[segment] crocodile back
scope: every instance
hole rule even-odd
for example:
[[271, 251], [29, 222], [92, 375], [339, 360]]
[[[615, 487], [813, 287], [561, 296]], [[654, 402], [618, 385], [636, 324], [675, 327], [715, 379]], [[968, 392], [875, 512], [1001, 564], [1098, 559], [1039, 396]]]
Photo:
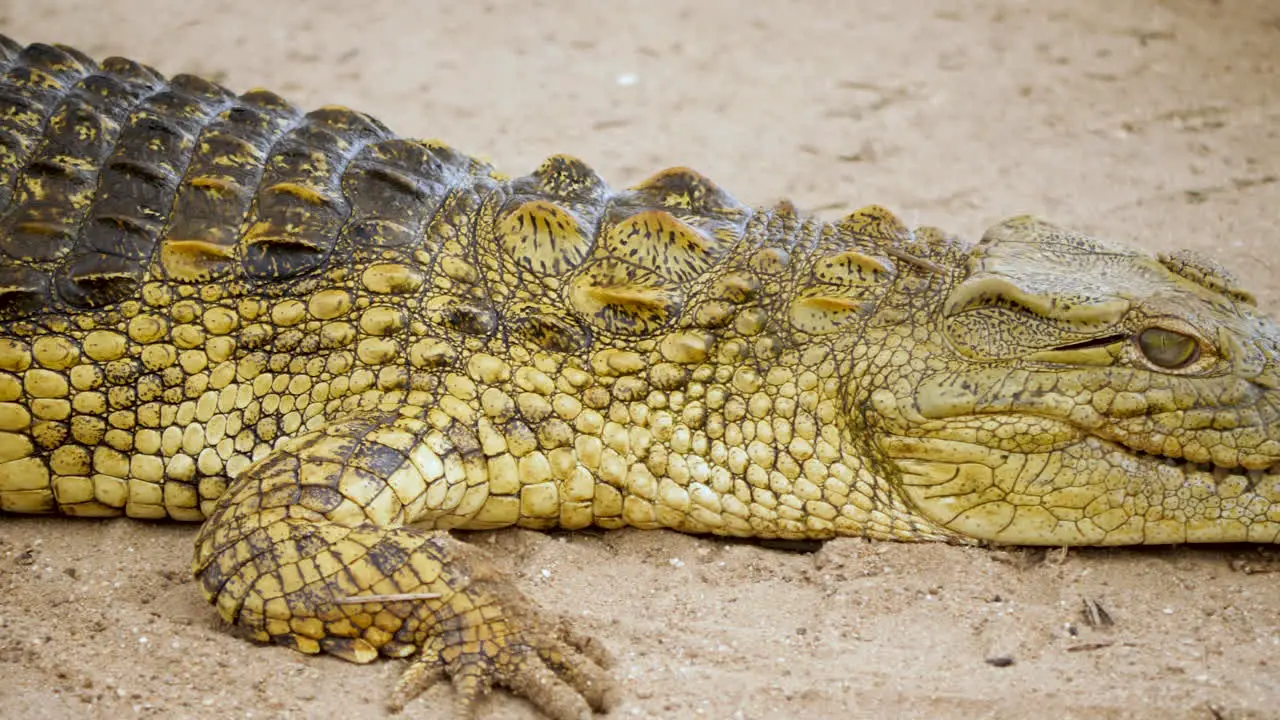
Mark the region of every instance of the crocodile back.
[[395, 139], [389, 130], [368, 116], [343, 108], [325, 108], [304, 115], [280, 97], [261, 89], [238, 96], [215, 84], [187, 74], [167, 80], [148, 67], [116, 57], [99, 64], [70, 48], [36, 44], [21, 49], [6, 38], [0, 45], [4, 72], [0, 79], [0, 271], [0, 317], [14, 319], [44, 311], [67, 312], [110, 305], [137, 295], [147, 280], [193, 283], [244, 281], [269, 284], [303, 276], [326, 265], [336, 250], [358, 244], [402, 248], [422, 235], [422, 225], [444, 199], [446, 188], [487, 172], [487, 166], [444, 148]]
[[[553, 156], [530, 175], [512, 178], [439, 142], [401, 138], [366, 114], [333, 105], [305, 113], [265, 89], [238, 95], [190, 74], [170, 77], [121, 57], [96, 62], [71, 48], [39, 44], [24, 47], [0, 39], [0, 510], [199, 518], [238, 472], [298, 432], [369, 404], [433, 406], [456, 396], [482, 409], [453, 379], [464, 375], [512, 394], [555, 386], [605, 406], [641, 399], [653, 388], [674, 392], [692, 380], [693, 367], [708, 366], [717, 338], [765, 335], [791, 290], [792, 259], [844, 240], [841, 230], [783, 209], [753, 212], [703, 176], [682, 167], [663, 171], [631, 189], [615, 190], [575, 157]], [[746, 363], [740, 342], [719, 354]], [[547, 373], [553, 385], [529, 379]]]
[[652, 336], [674, 326], [706, 275], [742, 241], [753, 213], [707, 179], [685, 168], [670, 169], [629, 190], [612, 191], [596, 173], [575, 158], [554, 156], [530, 176], [507, 180], [488, 165], [437, 142], [402, 139], [371, 117], [343, 107], [326, 107], [304, 114], [274, 93], [258, 89], [237, 96], [217, 84], [186, 74], [167, 79], [153, 69], [119, 57], [97, 62], [68, 47], [35, 44], [22, 48], [3, 37], [0, 50], [0, 320], [72, 315], [109, 307], [153, 293], [228, 297], [306, 295], [382, 264], [374, 282], [395, 285], [393, 294], [436, 298], [435, 324], [557, 349], [585, 349], [594, 337]]

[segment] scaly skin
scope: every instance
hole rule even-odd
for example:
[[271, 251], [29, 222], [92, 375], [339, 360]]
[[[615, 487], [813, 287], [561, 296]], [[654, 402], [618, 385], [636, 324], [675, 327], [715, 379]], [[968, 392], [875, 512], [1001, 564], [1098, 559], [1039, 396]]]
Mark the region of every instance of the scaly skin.
[[399, 706], [440, 675], [453, 679], [461, 714], [495, 683], [527, 696], [552, 717], [577, 717], [610, 706], [617, 692], [593, 643], [543, 616], [474, 548], [443, 532], [450, 528], [631, 526], [739, 536], [817, 538], [845, 535], [890, 539], [1063, 545], [1277, 540], [1280, 529], [1277, 327], [1222, 268], [1182, 253], [1158, 258], [1021, 217], [997, 225], [973, 246], [929, 228], [910, 230], [883, 208], [867, 207], [834, 224], [800, 216], [790, 205], [752, 211], [691, 170], [670, 169], [627, 191], [614, 191], [577, 159], [554, 156], [532, 175], [511, 180], [441, 144], [400, 139], [372, 119], [341, 107], [304, 114], [265, 90], [237, 96], [198, 78], [162, 76], [122, 59], [95, 62], [67, 48], [0, 44], [0, 432], [0, 510], [201, 521], [193, 572], [221, 615], [257, 639], [361, 661], [418, 654], [392, 699]]

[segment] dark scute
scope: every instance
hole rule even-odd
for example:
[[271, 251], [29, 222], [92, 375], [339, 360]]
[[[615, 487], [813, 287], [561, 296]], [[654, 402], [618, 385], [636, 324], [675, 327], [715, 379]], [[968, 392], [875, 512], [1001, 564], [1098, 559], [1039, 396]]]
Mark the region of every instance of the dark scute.
[[154, 116], [146, 116], [138, 120], [134, 125], [139, 131], [165, 135], [178, 140], [186, 138], [186, 132], [171, 121], [167, 119]]
[[64, 265], [55, 282], [58, 295], [70, 305], [82, 308], [102, 307], [130, 297], [136, 290], [141, 281], [143, 270], [141, 265], [129, 259], [101, 253], [85, 253], [72, 258]]
[[55, 71], [56, 67], [63, 65], [79, 65], [81, 70], [96, 67], [96, 63], [82, 53], [69, 47], [51, 45], [43, 43], [32, 43], [19, 53], [19, 61], [29, 67], [34, 67], [53, 74], [62, 74]]
[[428, 197], [418, 180], [410, 175], [390, 167], [375, 165], [370, 164], [364, 171], [370, 179], [375, 180], [387, 186], [386, 191], [405, 193], [412, 195], [414, 199], [420, 201]]
[[106, 257], [114, 257], [141, 265], [149, 257], [154, 246], [154, 239], [159, 230], [159, 225], [154, 219], [140, 215], [114, 214], [101, 211], [83, 227], [79, 246], [84, 254], [99, 254]]
[[17, 42], [6, 36], [0, 34], [0, 65], [6, 66], [12, 63], [18, 57], [22, 50], [22, 46]]
[[139, 161], [121, 157], [117, 157], [110, 161], [107, 168], [119, 174], [139, 180], [155, 187], [171, 190], [176, 188], [180, 178], [169, 169], [154, 162]]
[[217, 101], [232, 98], [232, 93], [222, 86], [205, 78], [196, 75], [183, 73], [173, 76], [170, 80], [170, 86], [177, 91], [181, 91], [206, 101]]
[[151, 88], [160, 85], [164, 80], [163, 76], [153, 69], [130, 59], [117, 56], [106, 58], [101, 64], [102, 70], [115, 78], [102, 74], [96, 74], [85, 80], [119, 80], [141, 85]]
[[247, 274], [254, 279], [265, 280], [281, 280], [299, 276], [322, 266], [327, 253], [309, 244], [287, 242], [287, 238], [265, 242], [260, 242], [250, 245], [245, 252], [244, 263]]
[[9, 319], [27, 316], [49, 308], [51, 301], [49, 279], [45, 273], [36, 269], [27, 267], [0, 267], [0, 318]]
[[92, 171], [82, 168], [77, 168], [67, 163], [57, 161], [51, 158], [42, 157], [35, 159], [28, 164], [27, 169], [28, 174], [37, 174], [52, 179], [79, 181], [87, 181], [93, 177]]
[[39, 98], [31, 95], [22, 87], [17, 88], [0, 84], [0, 106], [5, 106], [7, 111], [12, 114], [27, 113], [37, 113], [44, 114], [44, 109]]

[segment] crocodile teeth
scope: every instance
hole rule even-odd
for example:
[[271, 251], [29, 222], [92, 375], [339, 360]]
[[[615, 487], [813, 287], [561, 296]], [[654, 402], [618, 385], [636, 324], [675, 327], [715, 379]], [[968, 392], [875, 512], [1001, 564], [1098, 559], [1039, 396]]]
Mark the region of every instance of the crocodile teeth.
[[1198, 473], [1212, 476], [1215, 483], [1221, 483], [1232, 477], [1248, 477], [1251, 484], [1256, 484], [1265, 478], [1280, 476], [1280, 461], [1275, 462], [1265, 469], [1257, 469], [1249, 470], [1242, 466], [1230, 467], [1218, 466], [1211, 462], [1197, 462], [1182, 458], [1176, 458], [1163, 455], [1150, 453], [1139, 450], [1133, 450], [1134, 455], [1144, 461], [1150, 461], [1177, 468], [1186, 474]]

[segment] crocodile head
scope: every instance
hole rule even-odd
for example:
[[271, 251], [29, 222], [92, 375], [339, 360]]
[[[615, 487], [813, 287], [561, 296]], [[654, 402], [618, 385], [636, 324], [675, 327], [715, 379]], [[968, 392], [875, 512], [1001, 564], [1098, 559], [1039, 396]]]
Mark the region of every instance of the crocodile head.
[[1024, 216], [994, 226], [973, 249], [957, 280], [930, 310], [927, 370], [901, 375], [865, 395], [869, 430], [901, 495], [933, 522], [967, 537], [1018, 544], [1119, 544], [1280, 540], [1280, 326], [1259, 311], [1229, 273], [1210, 262], [1184, 253], [1153, 257], [1135, 249], [1094, 239]]

